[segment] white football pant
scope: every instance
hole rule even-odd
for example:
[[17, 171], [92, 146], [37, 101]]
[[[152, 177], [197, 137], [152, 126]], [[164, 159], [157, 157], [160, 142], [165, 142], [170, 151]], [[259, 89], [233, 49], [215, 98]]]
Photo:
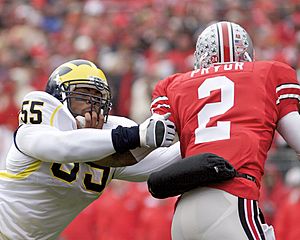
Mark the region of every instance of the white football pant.
[[172, 226], [172, 240], [275, 240], [275, 237], [273, 227], [263, 223], [262, 222], [259, 216], [259, 210], [257, 201], [240, 198], [221, 190], [210, 188], [199, 188], [183, 194], [177, 205], [173, 219]]

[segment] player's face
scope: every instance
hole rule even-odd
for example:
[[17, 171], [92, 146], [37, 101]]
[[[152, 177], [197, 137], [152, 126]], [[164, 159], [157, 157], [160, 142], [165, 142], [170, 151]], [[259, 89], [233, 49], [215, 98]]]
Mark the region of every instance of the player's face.
[[77, 88], [69, 95], [70, 99], [70, 109], [71, 107], [72, 111], [78, 115], [85, 116], [86, 112], [92, 114], [94, 111], [94, 115], [96, 112], [98, 119], [100, 114], [101, 115], [102, 115], [101, 106], [103, 97], [105, 99], [107, 97], [100, 94], [99, 90], [88, 88]]

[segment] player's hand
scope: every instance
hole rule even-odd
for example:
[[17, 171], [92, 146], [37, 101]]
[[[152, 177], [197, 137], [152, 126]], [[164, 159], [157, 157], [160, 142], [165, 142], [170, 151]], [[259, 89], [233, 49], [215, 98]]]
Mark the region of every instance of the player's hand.
[[85, 113], [84, 117], [82, 116], [78, 116], [76, 117], [77, 127], [78, 129], [83, 128], [91, 128], [102, 129], [104, 122], [104, 116], [101, 114], [98, 115], [97, 113], [93, 111], [92, 113], [88, 112]]
[[174, 123], [167, 119], [172, 114], [168, 113], [164, 115], [160, 115], [156, 114], [152, 116], [139, 125], [140, 144], [141, 146], [152, 147], [167, 147], [171, 145], [175, 137], [175, 127]]

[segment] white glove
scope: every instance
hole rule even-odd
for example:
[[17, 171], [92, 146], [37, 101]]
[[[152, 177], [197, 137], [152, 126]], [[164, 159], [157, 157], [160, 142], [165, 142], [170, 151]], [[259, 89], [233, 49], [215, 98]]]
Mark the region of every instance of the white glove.
[[175, 137], [175, 127], [174, 123], [169, 120], [168, 119], [171, 114], [169, 113], [165, 113], [167, 114], [161, 115], [155, 114], [146, 120], [141, 124], [139, 126], [140, 145], [142, 146], [149, 147], [167, 147], [171, 145]]

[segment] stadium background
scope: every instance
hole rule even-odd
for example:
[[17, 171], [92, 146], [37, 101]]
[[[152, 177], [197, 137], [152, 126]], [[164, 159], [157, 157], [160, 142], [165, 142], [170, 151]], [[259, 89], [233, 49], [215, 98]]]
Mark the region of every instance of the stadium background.
[[[284, 61], [295, 68], [300, 80], [300, 0], [185, 0], [88, 0], [84, 1], [72, 0], [44, 0], [10, 1], [0, 0], [0, 159], [4, 159], [12, 138], [12, 134], [17, 125], [17, 115], [22, 97], [31, 90], [43, 90], [49, 75], [55, 67], [70, 59], [83, 58], [93, 61], [99, 65], [107, 75], [113, 92], [113, 114], [126, 116], [140, 123], [149, 115], [149, 108], [152, 87], [158, 81], [169, 74], [190, 70], [193, 66], [193, 54], [197, 36], [206, 26], [214, 21], [227, 20], [241, 24], [249, 33], [253, 40], [256, 52], [256, 59]], [[68, 240], [82, 239], [129, 240], [169, 240], [170, 225], [175, 199], [155, 200], [148, 193], [145, 184], [136, 184], [114, 181], [101, 198], [85, 210], [62, 234], [61, 239]], [[287, 234], [299, 227], [300, 217], [296, 216], [295, 205], [300, 210], [299, 190], [300, 186], [300, 172], [295, 153], [288, 147], [280, 136], [276, 136], [267, 164], [261, 198], [261, 206], [268, 222], [276, 225], [279, 239], [288, 240]], [[300, 239], [300, 232], [295, 239]]]

